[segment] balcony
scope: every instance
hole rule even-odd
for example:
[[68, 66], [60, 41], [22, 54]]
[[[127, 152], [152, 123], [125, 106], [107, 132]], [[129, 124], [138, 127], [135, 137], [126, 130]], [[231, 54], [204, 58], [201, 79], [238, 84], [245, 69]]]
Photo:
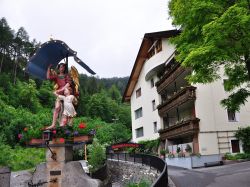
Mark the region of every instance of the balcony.
[[199, 130], [199, 123], [200, 119], [196, 118], [191, 118], [193, 119], [190, 119], [183, 121], [180, 122], [175, 125], [169, 127], [164, 129], [162, 129], [158, 131], [160, 135], [160, 139], [164, 140], [167, 139], [183, 137], [184, 136], [197, 134]]
[[156, 108], [158, 108], [158, 112], [160, 116], [164, 116], [165, 112], [166, 113], [173, 108], [181, 105], [186, 102], [190, 100], [195, 100], [196, 98], [195, 89], [197, 88], [192, 86], [188, 86], [180, 90], [172, 96], [167, 100], [161, 104]]
[[189, 68], [185, 68], [180, 65], [181, 64], [177, 64], [173, 66], [169, 71], [165, 73], [161, 79], [156, 83], [157, 88], [157, 92], [160, 94], [162, 94], [167, 86], [169, 85], [177, 79], [177, 77], [179, 77], [183, 72], [188, 71], [189, 73], [190, 69]]

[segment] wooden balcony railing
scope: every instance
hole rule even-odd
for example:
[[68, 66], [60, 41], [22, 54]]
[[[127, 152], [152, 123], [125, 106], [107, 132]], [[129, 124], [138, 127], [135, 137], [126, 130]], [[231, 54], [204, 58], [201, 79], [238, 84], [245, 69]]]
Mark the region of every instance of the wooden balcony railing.
[[189, 100], [195, 100], [196, 98], [195, 89], [197, 88], [193, 86], [188, 86], [180, 90], [167, 100], [161, 104], [157, 106], [159, 115], [162, 116], [164, 116], [164, 114], [173, 108], [181, 105]]
[[174, 138], [178, 138], [183, 136], [190, 135], [198, 133], [199, 129], [199, 123], [200, 119], [196, 118], [192, 118], [194, 119], [190, 119], [182, 121], [178, 123], [177, 124], [164, 129], [161, 129], [158, 131], [160, 135], [160, 139], [164, 140], [165, 139]]
[[161, 95], [164, 91], [166, 87], [176, 80], [178, 76], [179, 76], [185, 71], [190, 71], [190, 69], [189, 68], [185, 68], [183, 67], [179, 64], [176, 65], [161, 78], [156, 84], [157, 88], [157, 92]]

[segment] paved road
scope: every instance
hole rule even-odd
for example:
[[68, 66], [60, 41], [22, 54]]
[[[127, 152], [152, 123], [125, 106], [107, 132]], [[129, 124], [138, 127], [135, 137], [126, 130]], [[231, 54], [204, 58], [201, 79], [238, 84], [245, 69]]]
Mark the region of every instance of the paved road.
[[191, 170], [168, 166], [168, 172], [170, 177], [173, 181], [175, 183], [176, 187], [250, 187], [250, 161], [246, 162], [244, 162], [227, 165], [221, 166], [212, 167], [196, 169]]

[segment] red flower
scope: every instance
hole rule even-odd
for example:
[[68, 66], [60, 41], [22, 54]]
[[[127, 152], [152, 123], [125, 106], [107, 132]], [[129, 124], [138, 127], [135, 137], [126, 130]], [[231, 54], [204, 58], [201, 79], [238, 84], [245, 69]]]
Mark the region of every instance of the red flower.
[[56, 134], [56, 130], [53, 130], [52, 133], [55, 134]]
[[59, 142], [64, 143], [65, 142], [64, 138], [60, 138], [59, 141]]
[[24, 129], [25, 132], [29, 130], [28, 129], [26, 126]]
[[80, 123], [78, 127], [81, 129], [82, 129], [86, 128], [86, 124], [84, 123]]

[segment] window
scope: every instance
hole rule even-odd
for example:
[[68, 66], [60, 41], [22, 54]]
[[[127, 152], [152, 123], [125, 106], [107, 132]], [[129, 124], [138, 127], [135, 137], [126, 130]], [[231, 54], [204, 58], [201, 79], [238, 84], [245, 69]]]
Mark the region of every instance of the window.
[[161, 51], [162, 51], [162, 40], [158, 40], [155, 46], [156, 50], [157, 53]]
[[150, 58], [155, 55], [155, 51], [154, 46], [148, 53], [148, 58]]
[[148, 58], [150, 58], [155, 55], [155, 54], [160, 52], [161, 50], [162, 52], [162, 40], [158, 40], [154, 42], [150, 48], [148, 52]]
[[157, 127], [157, 122], [153, 122], [154, 128], [154, 133], [157, 133], [158, 132]]
[[143, 131], [143, 127], [142, 127], [140, 128], [139, 128], [135, 130], [136, 132], [136, 138], [143, 137], [144, 136]]
[[140, 88], [136, 90], [136, 98], [140, 97], [141, 95], [141, 88]]
[[233, 153], [239, 153], [240, 152], [239, 141], [240, 140], [231, 140], [232, 152]]
[[237, 121], [236, 118], [236, 116], [235, 111], [233, 111], [227, 110], [228, 117], [228, 121], [233, 122]]
[[141, 117], [142, 117], [142, 107], [136, 110], [135, 111], [135, 119], [137, 119]]
[[151, 88], [155, 87], [154, 86], [154, 79], [152, 77], [151, 82]]
[[152, 102], [152, 107], [153, 111], [156, 110], [156, 103], [154, 99]]

